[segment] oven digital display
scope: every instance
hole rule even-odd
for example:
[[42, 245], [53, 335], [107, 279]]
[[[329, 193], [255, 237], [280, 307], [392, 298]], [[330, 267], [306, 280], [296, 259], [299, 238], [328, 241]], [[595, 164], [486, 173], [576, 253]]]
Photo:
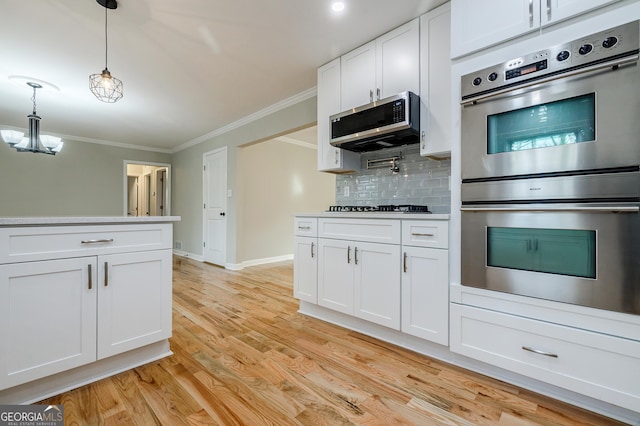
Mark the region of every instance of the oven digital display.
[[525, 75], [536, 72], [542, 70], [547, 69], [547, 59], [531, 64], [526, 65], [518, 68], [506, 71], [505, 75], [505, 79], [507, 80]]

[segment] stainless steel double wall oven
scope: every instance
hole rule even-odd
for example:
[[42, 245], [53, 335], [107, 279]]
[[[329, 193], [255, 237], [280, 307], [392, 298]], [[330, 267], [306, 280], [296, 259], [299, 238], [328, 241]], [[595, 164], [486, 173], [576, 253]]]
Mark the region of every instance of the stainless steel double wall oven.
[[533, 53], [463, 76], [461, 80], [462, 160], [462, 285], [470, 286], [621, 312], [640, 314], [640, 77], [638, 63], [639, 21], [627, 24]]

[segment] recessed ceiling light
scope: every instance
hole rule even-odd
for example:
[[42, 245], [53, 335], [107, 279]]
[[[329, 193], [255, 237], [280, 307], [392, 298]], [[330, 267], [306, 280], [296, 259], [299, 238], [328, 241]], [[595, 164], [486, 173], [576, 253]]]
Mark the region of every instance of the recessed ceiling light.
[[344, 10], [345, 9], [345, 5], [344, 2], [338, 1], [336, 1], [332, 3], [332, 10], [336, 12], [340, 12]]

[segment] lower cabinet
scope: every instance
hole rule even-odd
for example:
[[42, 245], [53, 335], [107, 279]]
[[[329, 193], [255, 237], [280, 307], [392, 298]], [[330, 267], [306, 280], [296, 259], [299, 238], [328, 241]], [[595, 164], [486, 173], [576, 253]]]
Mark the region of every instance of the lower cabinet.
[[640, 405], [640, 341], [617, 337], [610, 335], [481, 308], [451, 303], [451, 351], [561, 387], [636, 411]]
[[6, 343], [0, 346], [0, 390], [41, 378], [171, 337], [171, 283], [172, 253], [169, 249], [53, 260], [15, 263], [0, 265], [0, 341]]
[[317, 303], [317, 278], [318, 264], [317, 260], [318, 242], [316, 237], [304, 237], [296, 236], [294, 239], [294, 297], [298, 299], [313, 303]]
[[400, 265], [400, 245], [319, 238], [318, 243], [318, 304], [325, 307], [395, 329], [400, 330], [400, 278], [398, 272]]

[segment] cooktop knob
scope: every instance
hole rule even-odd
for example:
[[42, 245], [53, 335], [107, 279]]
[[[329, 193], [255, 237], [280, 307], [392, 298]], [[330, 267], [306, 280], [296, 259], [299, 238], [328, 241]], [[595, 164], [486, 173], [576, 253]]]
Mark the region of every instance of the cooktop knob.
[[494, 81], [498, 78], [498, 74], [495, 72], [493, 72], [488, 75], [488, 80], [493, 82]]
[[614, 46], [618, 43], [618, 38], [614, 36], [610, 36], [612, 37], [608, 37], [603, 40], [602, 45], [605, 48], [610, 48]]
[[562, 50], [564, 51], [559, 52], [556, 58], [557, 58], [557, 60], [561, 62], [567, 60], [570, 56], [570, 52], [566, 50]]
[[589, 44], [585, 44], [581, 46], [578, 51], [580, 55], [586, 55], [590, 53], [593, 49], [593, 45]]
[[476, 77], [473, 81], [472, 84], [475, 86], [479, 86], [481, 84], [482, 80], [480, 77]]

